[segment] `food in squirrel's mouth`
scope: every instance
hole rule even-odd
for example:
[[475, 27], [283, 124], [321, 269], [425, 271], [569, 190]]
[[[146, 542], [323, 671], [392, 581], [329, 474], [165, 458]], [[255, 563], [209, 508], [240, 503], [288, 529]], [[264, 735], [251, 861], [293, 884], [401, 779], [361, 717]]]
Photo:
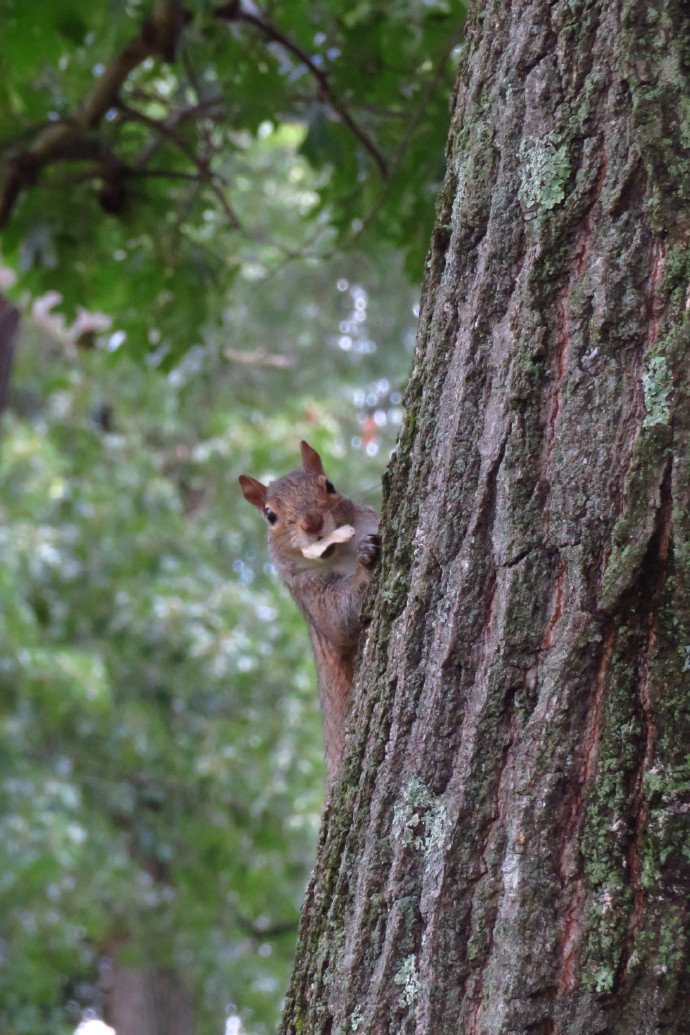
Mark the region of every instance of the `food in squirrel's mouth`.
[[355, 528], [351, 525], [343, 525], [336, 529], [328, 536], [319, 541], [301, 549], [303, 556], [308, 559], [318, 559], [326, 555], [326, 552], [333, 553], [330, 548], [340, 543], [348, 542], [355, 536]]

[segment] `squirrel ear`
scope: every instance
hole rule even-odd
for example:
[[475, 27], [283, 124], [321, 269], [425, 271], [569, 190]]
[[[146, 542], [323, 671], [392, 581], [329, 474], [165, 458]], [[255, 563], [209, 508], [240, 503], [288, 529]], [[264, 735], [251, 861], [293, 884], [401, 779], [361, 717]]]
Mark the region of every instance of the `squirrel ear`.
[[263, 511], [266, 501], [266, 495], [267, 491], [266, 486], [257, 480], [249, 476], [241, 475], [239, 481], [243, 495], [248, 501], [259, 509]]
[[322, 475], [325, 473], [320, 456], [306, 441], [301, 441], [300, 446], [303, 468], [310, 473], [318, 475]]

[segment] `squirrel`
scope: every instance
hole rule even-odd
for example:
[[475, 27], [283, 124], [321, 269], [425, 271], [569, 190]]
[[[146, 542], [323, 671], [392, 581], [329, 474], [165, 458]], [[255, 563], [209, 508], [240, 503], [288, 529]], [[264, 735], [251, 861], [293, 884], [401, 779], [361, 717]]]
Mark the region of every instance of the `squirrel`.
[[345, 727], [361, 624], [360, 611], [371, 570], [379, 559], [381, 545], [378, 533], [379, 516], [373, 508], [356, 503], [340, 494], [326, 475], [319, 453], [303, 440], [300, 444], [302, 467], [266, 485], [247, 475], [239, 476], [243, 496], [263, 513], [268, 523], [269, 551], [279, 573], [306, 619], [315, 660], [322, 710], [328, 781], [330, 787], [337, 776], [344, 745]]

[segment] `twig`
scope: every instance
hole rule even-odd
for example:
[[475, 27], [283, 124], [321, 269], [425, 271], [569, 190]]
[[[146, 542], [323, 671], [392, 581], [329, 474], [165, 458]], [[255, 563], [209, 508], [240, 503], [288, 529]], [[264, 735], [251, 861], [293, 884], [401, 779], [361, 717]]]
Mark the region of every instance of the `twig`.
[[284, 355], [267, 353], [263, 347], [250, 351], [237, 350], [227, 346], [223, 351], [224, 358], [242, 365], [269, 368], [286, 369], [294, 367], [295, 363], [293, 359]]
[[326, 73], [315, 63], [313, 59], [296, 41], [289, 37], [268, 20], [243, 8], [238, 0], [231, 1], [214, 9], [214, 16], [229, 21], [243, 21], [256, 27], [268, 39], [278, 44], [298, 59], [308, 70], [318, 83], [322, 96], [359, 141], [372, 158], [379, 170], [381, 176], [384, 180], [388, 179], [388, 167], [385, 159], [365, 130], [357, 124], [347, 109], [334, 93]]
[[[428, 109], [428, 103], [434, 92], [444, 72], [444, 67], [449, 58], [451, 53], [462, 37], [464, 29], [460, 29], [458, 33], [452, 34], [440, 56], [433, 74], [430, 78], [413, 115], [409, 120], [407, 130], [393, 158], [391, 173], [391, 180], [397, 175], [409, 150], [410, 143], [414, 138], [416, 129]], [[385, 203], [388, 195], [388, 187], [384, 187], [357, 229], [352, 231], [346, 239], [348, 248], [363, 235], [375, 220]], [[357, 196], [353, 193], [350, 197]]]
[[27, 139], [32, 137], [39, 132], [55, 125], [64, 120], [52, 118], [43, 120], [30, 126], [26, 126], [11, 136], [6, 137], [0, 140], [0, 151], [4, 152], [10, 150], [18, 144]]
[[198, 176], [193, 173], [160, 168], [138, 169], [121, 163], [116, 166], [110, 167], [106, 165], [97, 166], [78, 172], [69, 173], [63, 176], [54, 176], [44, 185], [47, 190], [63, 190], [68, 187], [91, 182], [98, 179], [112, 183], [117, 180], [128, 178], [158, 178], [174, 180], [181, 180], [187, 182], [200, 183]]
[[[189, 55], [189, 51], [187, 46], [181, 47], [181, 62], [190, 83], [196, 96], [198, 105], [202, 105], [202, 90], [194, 67]], [[203, 140], [202, 159], [207, 169], [216, 150], [213, 144], [212, 133], [207, 124], [206, 120], [199, 121], [199, 132]], [[222, 101], [222, 97], [218, 97], [218, 101]]]
[[[240, 229], [242, 224], [224, 194], [210, 168], [209, 160], [198, 156], [185, 140], [176, 133], [174, 127], [198, 113], [201, 109], [209, 107], [209, 102], [195, 106], [173, 115], [168, 122], [162, 122], [153, 118], [119, 100], [117, 106], [119, 111], [130, 119], [146, 126], [175, 145], [196, 168], [198, 172], [197, 179], [209, 188], [216, 197], [233, 228]], [[152, 151], [140, 160], [140, 167], [150, 158]]]
[[200, 177], [196, 174], [182, 171], [170, 170], [159, 168], [139, 168], [125, 167], [125, 174], [132, 177], [145, 178], [145, 177], [178, 180], [195, 183], [200, 183]]

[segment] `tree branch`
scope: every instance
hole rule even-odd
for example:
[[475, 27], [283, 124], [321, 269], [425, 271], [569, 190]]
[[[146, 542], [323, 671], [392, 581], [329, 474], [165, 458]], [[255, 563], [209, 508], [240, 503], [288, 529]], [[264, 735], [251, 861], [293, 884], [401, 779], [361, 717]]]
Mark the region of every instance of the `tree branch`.
[[176, 170], [169, 170], [162, 168], [138, 168], [126, 167], [125, 171], [127, 176], [142, 178], [154, 178], [184, 181], [190, 183], [201, 183], [200, 179], [198, 175], [193, 173]]
[[264, 16], [260, 16], [243, 8], [240, 0], [231, 1], [214, 9], [214, 16], [227, 21], [243, 21], [256, 27], [269, 40], [279, 45], [294, 56], [306, 67], [318, 84], [322, 97], [361, 143], [378, 168], [381, 176], [384, 180], [388, 179], [388, 167], [385, 159], [366, 131], [357, 124], [347, 109], [333, 91], [327, 74], [316, 64], [311, 56], [294, 40], [286, 35]]
[[43, 168], [59, 157], [64, 157], [65, 148], [74, 137], [83, 135], [83, 131], [97, 127], [107, 112], [116, 104], [121, 87], [134, 68], [150, 57], [158, 57], [167, 62], [174, 60], [177, 43], [182, 30], [190, 18], [179, 0], [156, 0], [151, 18], [143, 24], [138, 36], [128, 42], [123, 49], [108, 65], [80, 106], [66, 118], [44, 129], [30, 147], [8, 158], [5, 167], [5, 176], [0, 195], [0, 228], [6, 225], [21, 192], [27, 187], [36, 182]]
[[267, 368], [286, 369], [294, 367], [295, 363], [293, 358], [281, 354], [267, 353], [265, 349], [260, 347], [250, 351], [233, 349], [227, 346], [222, 352], [225, 358], [230, 361], [241, 365]]
[[209, 188], [216, 197], [231, 225], [236, 229], [241, 229], [240, 220], [229, 203], [210, 168], [208, 159], [200, 158], [184, 139], [175, 132], [175, 127], [187, 119], [199, 113], [204, 109], [216, 104], [216, 99], [212, 102], [203, 102], [176, 114], [167, 122], [161, 122], [136, 109], [132, 108], [120, 100], [117, 106], [120, 112], [128, 118], [147, 126], [160, 136], [166, 138], [177, 147], [197, 170], [197, 179]]

